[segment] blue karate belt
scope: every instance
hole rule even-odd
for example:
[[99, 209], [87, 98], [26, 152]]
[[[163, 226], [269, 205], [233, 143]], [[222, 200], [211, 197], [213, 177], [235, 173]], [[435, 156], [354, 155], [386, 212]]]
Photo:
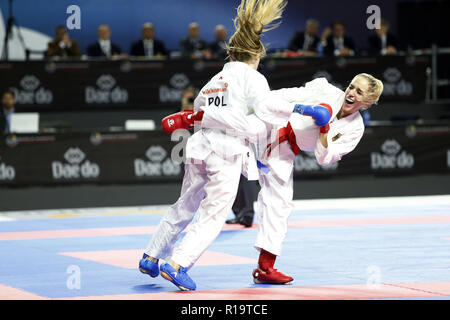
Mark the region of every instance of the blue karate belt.
[[258, 160], [257, 161], [257, 165], [258, 169], [260, 169], [263, 173], [268, 174], [270, 171], [270, 169], [265, 165]]

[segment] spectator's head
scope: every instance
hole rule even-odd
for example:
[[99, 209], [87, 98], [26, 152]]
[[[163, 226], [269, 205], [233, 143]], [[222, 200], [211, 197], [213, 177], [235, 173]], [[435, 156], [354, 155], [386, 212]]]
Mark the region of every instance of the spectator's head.
[[376, 34], [380, 37], [387, 34], [389, 29], [390, 25], [388, 21], [384, 19], [381, 19], [380, 23], [380, 27], [379, 29], [375, 29]]
[[334, 21], [332, 25], [332, 31], [333, 37], [338, 38], [340, 38], [344, 36], [345, 32], [345, 26], [343, 22], [339, 21]]
[[227, 31], [225, 27], [226, 26], [221, 25], [217, 25], [214, 32], [216, 40], [219, 41], [226, 41], [227, 37]]
[[103, 24], [98, 27], [98, 35], [99, 39], [104, 40], [109, 40], [111, 35], [111, 32], [109, 26], [105, 24]]
[[11, 90], [7, 90], [3, 92], [2, 97], [2, 105], [4, 109], [11, 110], [14, 106], [16, 102], [15, 96], [14, 92], [10, 91]]
[[200, 32], [200, 28], [198, 23], [197, 22], [193, 22], [189, 24], [188, 29], [188, 33], [189, 37], [195, 39], [199, 36]]
[[58, 25], [55, 29], [55, 40], [58, 42], [62, 40], [63, 38], [67, 33], [67, 32], [66, 28], [62, 25]]
[[317, 20], [313, 19], [308, 19], [306, 23], [306, 25], [305, 29], [306, 33], [310, 35], [311, 36], [316, 36], [319, 32], [319, 23]]
[[359, 110], [364, 110], [368, 109], [371, 105], [377, 103], [382, 93], [383, 89], [383, 83], [371, 75], [366, 73], [362, 73], [355, 76], [348, 87], [345, 92], [345, 100], [343, 105], [342, 110], [346, 115], [351, 114]]
[[187, 86], [189, 87], [185, 88], [182, 94], [182, 99], [181, 103], [182, 105], [181, 110], [193, 110], [194, 106], [194, 102], [196, 94], [195, 88], [191, 86]]
[[142, 35], [144, 39], [149, 40], [154, 38], [154, 35], [155, 33], [153, 24], [149, 22], [145, 23], [144, 23], [142, 27]]

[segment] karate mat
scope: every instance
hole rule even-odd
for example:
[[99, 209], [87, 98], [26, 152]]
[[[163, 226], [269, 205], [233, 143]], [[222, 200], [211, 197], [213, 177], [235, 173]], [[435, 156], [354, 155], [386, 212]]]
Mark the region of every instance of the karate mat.
[[199, 290], [192, 292], [180, 292], [174, 285], [160, 277], [152, 278], [137, 271], [138, 262], [167, 206], [123, 207], [0, 212], [0, 299], [155, 299], [174, 300], [218, 299], [222, 300], [319, 299], [333, 300], [350, 299], [450, 299], [450, 196], [438, 196], [304, 200], [295, 201], [295, 209], [289, 218], [289, 228], [282, 252], [274, 267], [294, 277], [293, 284], [284, 286], [257, 285], [253, 283], [251, 274], [256, 265], [259, 253], [252, 247], [257, 233], [256, 219], [252, 228], [245, 228], [238, 225], [225, 225], [219, 236], [189, 272]]

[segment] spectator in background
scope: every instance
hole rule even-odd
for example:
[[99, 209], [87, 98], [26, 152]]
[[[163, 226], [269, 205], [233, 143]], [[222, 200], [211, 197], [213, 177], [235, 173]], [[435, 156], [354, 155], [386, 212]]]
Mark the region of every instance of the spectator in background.
[[60, 25], [55, 28], [55, 39], [48, 43], [48, 46], [46, 54], [47, 57], [58, 57], [65, 58], [69, 57], [74, 58], [78, 58], [82, 55], [78, 45], [75, 40], [71, 40], [69, 36], [65, 27]]
[[217, 59], [224, 59], [228, 56], [227, 51], [227, 32], [226, 27], [220, 24], [215, 27], [214, 33], [215, 35], [215, 41], [211, 43], [209, 47], [211, 52], [211, 57]]
[[11, 115], [14, 113], [15, 109], [14, 107], [16, 102], [14, 93], [12, 91], [6, 90], [2, 95], [2, 101], [1, 99], [2, 107], [0, 113], [0, 134], [6, 134], [10, 133], [10, 123]]
[[162, 56], [166, 56], [167, 54], [164, 43], [159, 40], [154, 38], [155, 32], [154, 27], [152, 23], [148, 22], [143, 24], [142, 29], [142, 39], [139, 40], [133, 43], [131, 47], [130, 54], [132, 56], [142, 56], [149, 57]]
[[354, 41], [349, 37], [345, 33], [345, 26], [343, 22], [337, 21], [332, 24], [331, 30], [330, 28], [326, 28], [323, 32], [321, 36], [321, 44], [323, 47], [323, 51], [325, 55], [330, 56], [353, 56], [355, 53], [355, 48]]
[[312, 19], [308, 19], [306, 23], [305, 30], [296, 32], [289, 42], [288, 48], [290, 51], [294, 51], [299, 53], [303, 56], [315, 56], [317, 53], [317, 47], [319, 43], [319, 39], [318, 35], [319, 31], [319, 21]]
[[121, 48], [117, 45], [111, 42], [110, 38], [111, 32], [109, 26], [105, 24], [103, 24], [98, 27], [98, 40], [87, 48], [87, 55], [91, 57], [101, 57], [110, 58], [116, 56], [121, 56]]
[[369, 36], [368, 40], [369, 44], [369, 53], [376, 55], [393, 55], [397, 54], [397, 50], [398, 44], [396, 37], [389, 32], [390, 23], [385, 19], [381, 19], [380, 28], [375, 30], [373, 34]]
[[188, 31], [188, 37], [182, 39], [179, 44], [182, 57], [189, 58], [204, 58], [202, 57], [208, 58], [210, 57], [210, 53], [208, 49], [205, 41], [199, 37], [200, 32], [200, 28], [197, 22], [193, 22], [189, 24]]
[[190, 86], [186, 88], [185, 88], [182, 94], [182, 98], [181, 102], [182, 106], [181, 107], [181, 111], [189, 110], [193, 110], [194, 108], [194, 101], [196, 96], [196, 92], [194, 87]]

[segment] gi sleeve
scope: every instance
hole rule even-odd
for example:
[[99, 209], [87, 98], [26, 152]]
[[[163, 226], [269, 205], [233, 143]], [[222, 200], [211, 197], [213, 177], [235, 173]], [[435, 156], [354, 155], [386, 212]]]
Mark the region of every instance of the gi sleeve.
[[327, 139], [328, 146], [326, 149], [321, 143], [320, 139], [321, 138], [317, 139], [315, 151], [314, 151], [317, 162], [322, 166], [331, 164], [340, 160], [345, 155], [352, 151], [357, 145], [361, 139], [364, 132], [364, 128], [363, 124], [356, 126], [349, 126], [343, 127], [337, 132], [336, 130], [332, 130], [332, 124], [330, 124], [330, 131], [328, 132]]
[[248, 105], [252, 106], [256, 115], [262, 120], [270, 124], [280, 126], [286, 126], [289, 118], [293, 111], [295, 104], [286, 101], [276, 96], [271, 94], [270, 88], [265, 77], [261, 73], [256, 72], [248, 76], [249, 77], [246, 82], [246, 96]]
[[199, 108], [204, 112], [201, 124], [203, 128], [217, 129], [228, 130], [232, 130], [233, 134], [247, 138], [251, 142], [256, 142], [266, 137], [267, 135], [268, 126], [254, 114], [246, 115], [233, 111], [221, 109], [209, 106], [203, 106]]

